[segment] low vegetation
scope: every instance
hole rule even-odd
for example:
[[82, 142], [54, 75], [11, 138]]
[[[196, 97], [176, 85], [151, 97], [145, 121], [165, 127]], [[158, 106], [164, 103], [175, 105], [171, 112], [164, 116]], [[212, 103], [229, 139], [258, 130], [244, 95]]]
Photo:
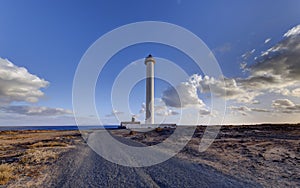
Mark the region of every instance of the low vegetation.
[[38, 142], [31, 145], [30, 148], [36, 148], [51, 147], [66, 147], [68, 144], [62, 142], [54, 141], [50, 141], [46, 142]]
[[13, 169], [12, 165], [6, 164], [1, 164], [0, 167], [0, 185], [4, 185], [8, 183], [10, 180], [14, 178], [13, 173]]
[[80, 134], [76, 131], [4, 131], [0, 132], [0, 187], [4, 185], [6, 187], [36, 187], [40, 185], [46, 173], [45, 172], [59, 157], [64, 152], [75, 146], [81, 139]]
[[58, 153], [52, 150], [48, 149], [28, 149], [25, 154], [21, 157], [20, 162], [20, 163], [25, 164], [39, 165], [40, 164], [50, 163], [54, 161], [54, 160], [58, 158]]

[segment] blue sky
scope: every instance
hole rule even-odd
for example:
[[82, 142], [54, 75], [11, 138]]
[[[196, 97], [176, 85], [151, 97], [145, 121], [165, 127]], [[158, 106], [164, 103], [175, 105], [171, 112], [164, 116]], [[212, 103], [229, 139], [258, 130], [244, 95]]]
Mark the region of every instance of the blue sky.
[[[258, 62], [252, 58], [261, 56], [261, 52], [273, 47], [284, 39], [283, 35], [291, 29], [300, 23], [299, 1], [260, 1], [256, 0], [242, 1], [231, 1], [225, 0], [216, 2], [208, 1], [187, 1], [183, 0], [173, 1], [60, 1], [33, 1], [1, 0], [0, 5], [0, 55], [1, 59], [7, 59], [17, 67], [25, 67], [29, 73], [49, 82], [48, 86], [38, 88], [45, 94], [32, 103], [21, 99], [16, 100], [12, 99], [2, 104], [0, 125], [44, 124], [46, 121], [50, 124], [75, 124], [72, 115], [68, 110], [72, 110], [72, 85], [75, 72], [80, 59], [93, 42], [106, 33], [120, 26], [141, 21], [160, 21], [172, 23], [188, 29], [202, 39], [213, 52], [218, 61], [223, 73], [226, 78], [248, 78], [251, 73], [243, 72], [239, 65], [244, 62], [249, 66]], [[102, 116], [107, 119], [107, 123], [119, 123], [109, 119], [109, 115], [113, 110], [110, 103], [110, 89], [115, 77], [125, 66], [134, 61], [145, 57], [150, 53], [157, 57], [162, 57], [170, 60], [183, 67], [190, 76], [194, 74], [202, 75], [201, 71], [197, 70], [190, 59], [175, 49], [166, 46], [154, 44], [142, 44], [125, 49], [117, 54], [111, 59], [100, 78], [96, 91], [97, 96], [96, 100], [97, 106], [103, 112]], [[260, 100], [260, 104], [255, 108], [254, 103], [248, 104], [238, 102], [234, 99], [228, 101], [228, 113], [226, 123], [247, 123], [268, 122], [271, 116], [272, 122], [280, 122], [279, 113], [275, 103], [289, 100], [295, 109], [300, 102], [296, 92], [298, 82], [291, 85], [281, 87], [295, 93], [288, 95], [273, 87], [267, 92], [260, 89], [259, 92], [271, 94], [265, 95], [256, 95], [254, 100]], [[132, 92], [131, 104], [133, 113], [138, 113], [144, 100], [144, 85], [141, 81]], [[40, 117], [30, 114], [25, 110], [33, 106], [37, 108], [44, 107], [51, 112], [55, 111], [54, 116]], [[157, 81], [155, 97], [160, 98], [168, 84]], [[294, 122], [299, 122], [297, 109], [292, 113], [283, 113]], [[272, 113], [254, 114], [258, 108], [267, 110], [273, 107]], [[254, 49], [256, 49], [248, 60], [243, 59], [242, 55]], [[11, 110], [11, 106], [23, 106], [23, 111]], [[198, 91], [199, 97], [205, 103], [209, 103], [209, 99], [200, 97], [202, 92]], [[266, 38], [271, 40], [265, 44]], [[61, 111], [57, 112], [57, 108], [61, 108]], [[27, 121], [17, 120], [22, 118]], [[42, 118], [47, 119], [44, 123]]]

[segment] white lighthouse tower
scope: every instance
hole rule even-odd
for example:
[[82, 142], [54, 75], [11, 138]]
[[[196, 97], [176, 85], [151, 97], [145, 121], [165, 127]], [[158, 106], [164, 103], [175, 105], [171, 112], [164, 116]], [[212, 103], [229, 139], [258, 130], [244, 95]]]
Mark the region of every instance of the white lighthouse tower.
[[155, 60], [152, 56], [151, 54], [145, 58], [146, 72], [146, 107], [145, 112], [146, 110], [145, 124], [141, 124], [139, 121], [135, 121], [135, 117], [133, 117], [131, 121], [125, 122], [121, 122], [120, 128], [125, 128], [138, 131], [146, 129], [152, 129], [161, 127], [162, 128], [176, 128], [176, 124], [170, 124], [166, 123], [154, 124], [154, 68]]
[[154, 124], [154, 67], [155, 61], [151, 54], [145, 59], [146, 71], [146, 116], [145, 123], [148, 124]]

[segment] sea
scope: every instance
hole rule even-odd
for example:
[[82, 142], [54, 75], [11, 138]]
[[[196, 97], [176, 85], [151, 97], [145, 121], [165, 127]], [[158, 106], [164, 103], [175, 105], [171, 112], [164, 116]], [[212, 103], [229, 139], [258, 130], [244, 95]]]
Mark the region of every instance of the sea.
[[101, 129], [118, 129], [120, 128], [119, 125], [113, 125], [95, 126], [96, 125], [90, 126], [80, 126], [80, 129], [79, 127], [75, 125], [71, 125], [65, 126], [61, 125], [63, 126], [0, 126], [0, 131], [17, 130], [58, 130], [62, 131], [69, 130], [84, 130]]

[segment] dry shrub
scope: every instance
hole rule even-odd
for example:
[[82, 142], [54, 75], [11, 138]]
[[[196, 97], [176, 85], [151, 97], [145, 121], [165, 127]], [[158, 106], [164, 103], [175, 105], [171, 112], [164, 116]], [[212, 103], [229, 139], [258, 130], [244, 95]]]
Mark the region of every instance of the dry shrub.
[[57, 159], [58, 156], [56, 152], [49, 150], [40, 150], [30, 149], [28, 150], [27, 150], [25, 155], [21, 158], [21, 162], [25, 164], [33, 164], [37, 165], [39, 164], [43, 164], [47, 162], [51, 162]]
[[8, 183], [12, 178], [13, 180], [13, 169], [11, 165], [7, 164], [1, 164], [0, 167], [0, 185], [4, 185]]
[[53, 141], [49, 141], [51, 142], [38, 142], [36, 143], [31, 145], [30, 148], [34, 148], [49, 147], [65, 147], [68, 145], [65, 143]]
[[8, 130], [10, 131], [1, 131], [0, 133], [4, 135], [15, 135], [19, 133], [16, 131], [12, 131]]

